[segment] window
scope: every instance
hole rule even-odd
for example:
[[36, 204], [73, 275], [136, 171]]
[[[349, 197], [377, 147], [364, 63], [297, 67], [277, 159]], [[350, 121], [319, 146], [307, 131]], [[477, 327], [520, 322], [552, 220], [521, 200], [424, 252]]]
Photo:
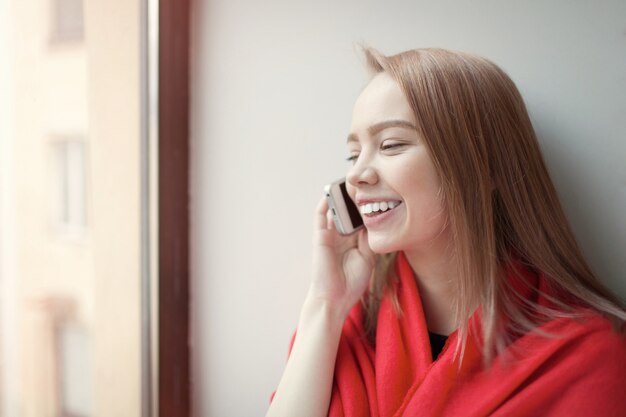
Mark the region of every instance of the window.
[[91, 334], [87, 328], [75, 322], [69, 321], [58, 327], [57, 334], [59, 347], [58, 353], [60, 401], [61, 415], [69, 417], [85, 417], [93, 415], [94, 408], [93, 399], [93, 386], [94, 378], [92, 356], [93, 358]]
[[86, 168], [85, 164], [86, 156], [85, 150], [86, 146], [84, 141], [79, 138], [73, 139], [64, 139], [53, 141], [51, 145], [51, 170], [49, 178], [51, 182], [51, 209], [52, 227], [56, 234], [72, 238], [82, 238], [87, 223], [86, 218]]
[[[188, 136], [189, 0], [129, 0], [121, 2], [65, 0], [10, 0], [0, 3], [0, 155], [0, 364], [0, 415], [13, 417], [54, 415], [87, 417], [97, 415], [184, 417], [190, 416], [188, 301]], [[57, 50], [39, 47], [48, 42], [80, 42], [80, 47]], [[82, 237], [82, 245], [69, 244], [58, 236]]]
[[[143, 20], [140, 0], [126, 0], [122, 2], [61, 0], [8, 0], [0, 4], [0, 138], [0, 357], [0, 377], [0, 416], [16, 417], [39, 416], [142, 416], [144, 389], [150, 388], [143, 376], [150, 364], [144, 347], [150, 343], [143, 330], [150, 319], [143, 307], [149, 301], [141, 291], [148, 278], [144, 265], [147, 242], [144, 238], [146, 218], [150, 213], [142, 199], [144, 182], [143, 127]], [[55, 41], [82, 40], [79, 47], [60, 50], [44, 47], [51, 38], [51, 27], [40, 23], [52, 21], [52, 37]], [[93, 36], [83, 39], [84, 28]]]
[[52, 29], [51, 38], [53, 42], [58, 42], [79, 41], [83, 39], [84, 35], [83, 12], [83, 0], [52, 0], [53, 13], [52, 14]]

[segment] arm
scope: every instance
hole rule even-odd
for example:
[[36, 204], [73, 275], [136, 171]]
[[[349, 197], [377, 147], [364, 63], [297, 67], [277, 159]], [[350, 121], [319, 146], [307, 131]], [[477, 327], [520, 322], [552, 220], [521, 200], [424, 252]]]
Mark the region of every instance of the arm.
[[266, 417], [287, 416], [327, 416], [330, 401], [335, 360], [343, 322], [343, 317], [339, 312], [325, 302], [307, 297], [301, 312], [297, 333], [291, 353], [271, 406]]
[[327, 415], [330, 402], [335, 361], [343, 324], [351, 308], [358, 300], [367, 287], [374, 263], [374, 257], [367, 244], [366, 231], [362, 230], [356, 235], [345, 237], [336, 232], [332, 221], [327, 214], [328, 208], [324, 197], [318, 206], [316, 217], [314, 239], [313, 273], [312, 282], [301, 312], [297, 333], [290, 357], [269, 410], [266, 417], [295, 416], [311, 417]]

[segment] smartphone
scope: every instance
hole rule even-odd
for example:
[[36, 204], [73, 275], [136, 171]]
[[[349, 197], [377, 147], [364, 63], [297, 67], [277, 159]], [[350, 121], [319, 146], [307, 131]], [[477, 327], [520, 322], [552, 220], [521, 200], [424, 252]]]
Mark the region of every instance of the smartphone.
[[340, 179], [330, 184], [326, 185], [324, 189], [336, 228], [339, 233], [343, 235], [348, 235], [363, 227], [363, 221], [358, 208], [349, 195], [346, 188], [345, 179]]

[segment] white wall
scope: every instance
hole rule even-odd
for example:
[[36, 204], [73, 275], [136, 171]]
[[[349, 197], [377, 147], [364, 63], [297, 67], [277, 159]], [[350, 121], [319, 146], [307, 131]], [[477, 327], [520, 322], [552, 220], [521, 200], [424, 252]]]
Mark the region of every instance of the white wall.
[[450, 1], [372, 1], [207, 0], [195, 2], [193, 29], [192, 120], [192, 298], [194, 406], [196, 416], [244, 416], [263, 415], [285, 364], [289, 339], [294, 329], [309, 277], [311, 216], [325, 183], [342, 175], [347, 168], [345, 144], [353, 103], [367, 77], [354, 45], [362, 41], [389, 54], [416, 47], [437, 46], [476, 52], [495, 61], [511, 75], [525, 97], [555, 181], [575, 231], [596, 272], [626, 300], [626, 62], [626, 1], [582, 1]]

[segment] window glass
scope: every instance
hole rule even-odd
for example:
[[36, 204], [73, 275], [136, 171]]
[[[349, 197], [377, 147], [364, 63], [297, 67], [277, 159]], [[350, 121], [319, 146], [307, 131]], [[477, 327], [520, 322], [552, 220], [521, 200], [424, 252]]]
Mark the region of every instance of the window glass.
[[6, 0], [0, 4], [0, 182], [0, 416], [13, 417], [74, 416], [140, 416], [142, 400], [142, 258], [141, 55], [141, 6], [138, 0], [119, 0], [88, 2], [80, 0]]
[[83, 39], [84, 31], [83, 0], [53, 0], [51, 17], [52, 21], [51, 28], [51, 41], [58, 42], [79, 41]]

